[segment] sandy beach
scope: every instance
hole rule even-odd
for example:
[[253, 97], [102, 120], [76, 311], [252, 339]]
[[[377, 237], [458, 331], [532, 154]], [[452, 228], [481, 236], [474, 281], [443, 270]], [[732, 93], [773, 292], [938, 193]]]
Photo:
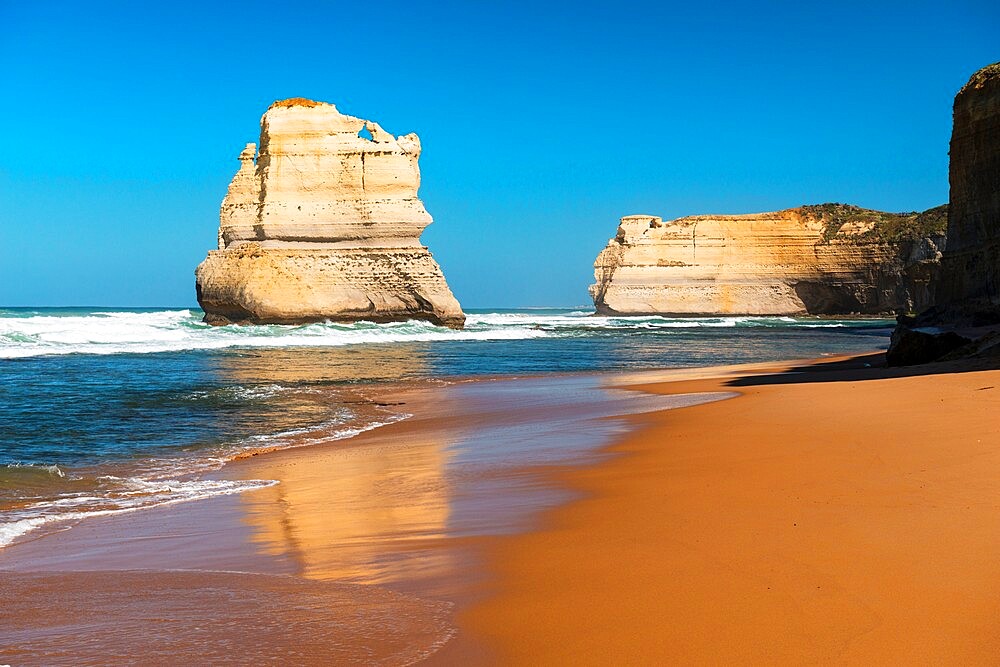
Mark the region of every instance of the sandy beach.
[[1000, 586], [995, 565], [1000, 539], [1000, 420], [1000, 371], [975, 371], [945, 366], [921, 368], [925, 375], [865, 368], [871, 358], [760, 375], [642, 385], [633, 388], [660, 393], [739, 388], [741, 398], [637, 418], [644, 426], [612, 448], [620, 455], [600, 465], [564, 471], [558, 479], [586, 497], [547, 514], [542, 529], [492, 542], [488, 548], [495, 594], [460, 614], [460, 639], [437, 656], [442, 664], [459, 661], [463, 637], [485, 639], [500, 664], [995, 664], [1000, 650]]
[[[149, 655], [204, 656], [225, 644], [238, 656], [267, 660], [290, 654], [298, 664], [324, 664], [331, 659], [382, 664], [585, 664], [718, 663], [990, 664], [1000, 648], [1000, 585], [993, 565], [1000, 540], [997, 497], [1000, 486], [1000, 372], [937, 366], [917, 375], [871, 367], [878, 358], [870, 357], [610, 375], [460, 383], [447, 388], [413, 390], [393, 397], [415, 416], [344, 442], [268, 453], [229, 464], [222, 474], [239, 479], [278, 479], [280, 484], [256, 491], [83, 522], [68, 530], [0, 551], [0, 569], [17, 602], [6, 607], [4, 661], [31, 664], [36, 649], [89, 663], [124, 661], [113, 630], [125, 622]], [[102, 620], [76, 626], [49, 610], [79, 608], [83, 603]], [[675, 397], [693, 395], [712, 402], [682, 407]], [[152, 620], [167, 608], [173, 625], [162, 626]], [[161, 606], [139, 604], [152, 594]], [[198, 604], [182, 604], [196, 591]]]

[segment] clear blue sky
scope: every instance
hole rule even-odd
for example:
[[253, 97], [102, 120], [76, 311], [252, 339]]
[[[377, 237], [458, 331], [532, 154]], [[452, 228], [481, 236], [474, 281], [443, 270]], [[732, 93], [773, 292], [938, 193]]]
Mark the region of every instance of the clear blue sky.
[[1000, 58], [1000, 4], [993, 0], [922, 2], [515, 2], [242, 2], [0, 2], [0, 305], [194, 305], [193, 269], [215, 243], [219, 206], [243, 145], [258, 138], [260, 116], [273, 99], [300, 96], [333, 102], [346, 113], [376, 120], [395, 135], [416, 131], [423, 141], [421, 196], [435, 221], [423, 235], [464, 306], [572, 305], [587, 303], [593, 260], [624, 214], [649, 213], [669, 218], [698, 213], [740, 213], [835, 201], [894, 211], [927, 208], [947, 201], [947, 155], [953, 95], [973, 71]]

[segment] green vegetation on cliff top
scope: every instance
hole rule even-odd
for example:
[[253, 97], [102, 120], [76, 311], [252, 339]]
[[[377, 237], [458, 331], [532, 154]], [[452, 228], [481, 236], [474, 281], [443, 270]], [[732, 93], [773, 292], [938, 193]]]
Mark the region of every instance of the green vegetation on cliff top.
[[[892, 244], [932, 236], [945, 234], [947, 226], [948, 205], [943, 205], [921, 212], [890, 213], [837, 203], [828, 203], [817, 205], [808, 205], [801, 207], [802, 213], [824, 223], [822, 243], [828, 243], [834, 240], [849, 240], [857, 242], [871, 242]], [[867, 231], [860, 233], [843, 233], [842, 228], [849, 224], [868, 227]]]

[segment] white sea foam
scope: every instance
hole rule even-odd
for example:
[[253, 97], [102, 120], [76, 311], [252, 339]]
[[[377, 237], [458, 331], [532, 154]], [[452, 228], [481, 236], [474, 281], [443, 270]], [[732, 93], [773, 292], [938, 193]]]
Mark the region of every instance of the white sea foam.
[[[284, 449], [343, 440], [412, 417], [406, 413], [388, 413], [381, 420], [354, 426], [343, 426], [342, 416], [313, 426], [254, 436], [238, 444], [218, 449], [211, 456], [149, 458], [134, 468], [135, 476], [123, 477], [108, 474], [96, 478], [97, 486], [89, 492], [72, 492], [37, 502], [0, 515], [0, 549], [33, 531], [55, 522], [72, 522], [93, 517], [106, 516], [148, 508], [244, 492], [277, 484], [276, 480], [230, 480], [204, 479], [204, 475], [217, 471], [239, 454], [275, 448]], [[19, 466], [63, 477], [66, 473], [54, 466]]]
[[539, 327], [554, 335], [566, 329], [598, 330], [659, 329], [715, 328], [805, 326], [815, 327], [844, 326], [843, 322], [819, 321], [813, 319], [785, 317], [742, 316], [690, 317], [640, 316], [601, 316], [581, 311], [548, 315], [528, 312], [469, 314], [466, 326], [521, 328]]
[[277, 484], [277, 480], [195, 480], [185, 481], [175, 480], [152, 482], [136, 478], [121, 480], [126, 489], [131, 488], [133, 493], [124, 490], [114, 495], [78, 495], [41, 502], [12, 512], [0, 526], [0, 548], [10, 545], [27, 534], [48, 524], [61, 523], [95, 517], [115, 515], [140, 510], [145, 508], [185, 502], [222, 495], [228, 495], [266, 487]]
[[3, 523], [0, 523], [0, 548], [10, 544], [20, 537], [53, 520], [54, 516], [38, 516], [36, 517], [15, 520]]
[[653, 316], [625, 317], [597, 316], [582, 310], [469, 313], [464, 330], [454, 330], [419, 321], [378, 324], [367, 322], [348, 324], [326, 322], [298, 326], [280, 325], [258, 325], [214, 327], [201, 322], [199, 313], [190, 310], [69, 312], [64, 314], [9, 310], [0, 313], [0, 359], [77, 353], [88, 354], [156, 353], [203, 349], [305, 347], [329, 347], [364, 344], [446, 341], [477, 341], [584, 336], [604, 331], [800, 326], [818, 328], [845, 326], [843, 321], [800, 320], [788, 317], [758, 317], [740, 316], [685, 318]]
[[0, 358], [13, 358], [72, 353], [95, 354], [152, 353], [204, 349], [274, 347], [320, 347], [375, 343], [424, 342], [442, 340], [474, 341], [531, 338], [545, 336], [545, 332], [533, 329], [487, 326], [454, 330], [419, 321], [379, 324], [361, 322], [353, 324], [317, 323], [302, 326], [260, 325], [216, 327], [205, 324], [190, 310], [151, 312], [96, 312], [83, 315], [55, 315], [33, 314], [22, 317], [8, 315], [0, 318]]

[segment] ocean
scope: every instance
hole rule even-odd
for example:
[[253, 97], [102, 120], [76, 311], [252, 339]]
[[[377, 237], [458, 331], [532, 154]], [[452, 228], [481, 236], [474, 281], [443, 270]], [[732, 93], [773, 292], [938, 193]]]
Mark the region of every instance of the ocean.
[[37, 535], [40, 530], [87, 518], [239, 492], [275, 483], [269, 480], [226, 480], [213, 476], [228, 460], [269, 449], [333, 442], [409, 417], [404, 407], [381, 400], [394, 386], [447, 383], [476, 376], [518, 376], [685, 367], [812, 357], [885, 348], [892, 320], [767, 317], [602, 317], [582, 307], [469, 311], [466, 329], [457, 331], [418, 322], [208, 327], [198, 309], [0, 308], [0, 548]]

